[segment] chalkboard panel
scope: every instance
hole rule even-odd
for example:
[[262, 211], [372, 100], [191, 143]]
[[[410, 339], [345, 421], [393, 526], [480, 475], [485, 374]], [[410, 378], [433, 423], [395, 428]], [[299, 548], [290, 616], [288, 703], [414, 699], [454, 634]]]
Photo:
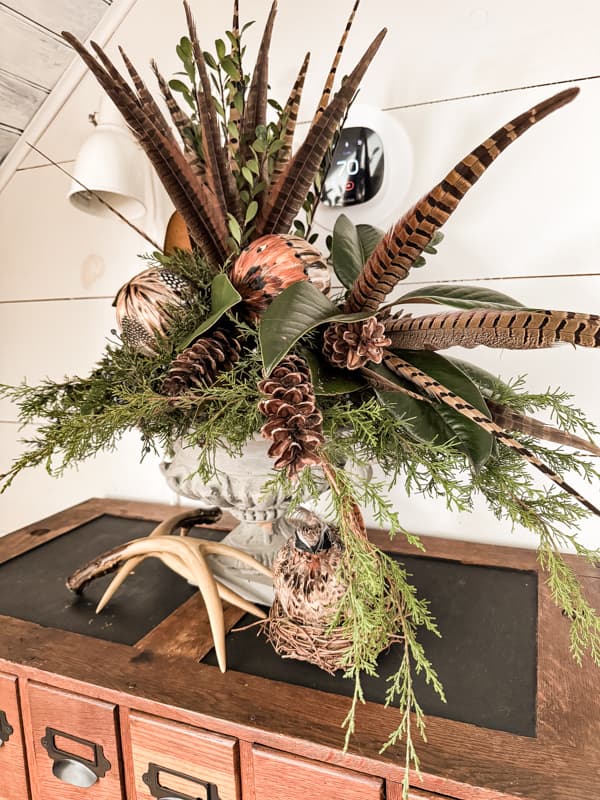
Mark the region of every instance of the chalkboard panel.
[[[399, 559], [405, 564], [421, 596], [429, 598], [443, 638], [439, 639], [425, 632], [421, 639], [443, 682], [448, 700], [446, 705], [417, 677], [417, 692], [425, 713], [527, 736], [535, 736], [537, 651], [537, 575], [533, 572], [469, 565], [425, 557], [404, 557]], [[110, 575], [91, 583], [80, 598], [65, 589], [65, 578], [85, 561], [128, 540], [148, 535], [156, 523], [106, 514], [1, 565], [0, 566], [0, 614], [109, 641], [133, 645], [193, 594], [195, 590], [156, 559], [147, 559], [123, 585], [100, 616], [95, 615], [95, 607], [110, 579]], [[352, 684], [339, 676], [331, 676], [304, 662], [280, 658], [255, 628], [227, 635], [228, 667], [233, 670], [344, 695], [352, 694]], [[380, 658], [378, 678], [365, 678], [364, 685], [366, 700], [383, 703], [387, 677], [395, 671], [400, 653], [396, 646]], [[193, 535], [219, 540], [225, 533], [205, 528], [194, 528]], [[214, 651], [204, 659], [215, 665]], [[239, 623], [240, 627], [255, 620], [249, 617]]]
[[[0, 614], [121, 644], [132, 645], [162, 621], [194, 593], [195, 589], [156, 559], [148, 559], [141, 564], [122, 586], [102, 613], [96, 616], [95, 608], [111, 579], [109, 575], [94, 581], [87, 586], [82, 596], [76, 596], [65, 587], [65, 580], [75, 569], [95, 556], [129, 540], [146, 536], [158, 523], [107, 515], [103, 515], [0, 566]], [[225, 532], [208, 529], [195, 529], [193, 534], [216, 540], [223, 538]]]
[[[537, 623], [537, 573], [473, 565], [423, 557], [397, 558], [404, 563], [422, 597], [429, 597], [442, 637], [438, 638], [426, 632], [421, 635], [421, 640], [444, 685], [448, 703], [443, 703], [421, 678], [416, 678], [417, 695], [425, 713], [489, 728], [532, 737], [536, 731]], [[307, 663], [278, 657], [262, 636], [258, 638], [255, 629], [230, 633], [227, 639], [227, 661], [229, 669], [343, 695], [352, 695], [353, 684], [340, 675], [332, 676]], [[395, 672], [402, 653], [397, 645], [379, 659], [379, 678], [364, 678], [365, 699], [378, 703], [384, 703], [388, 676]], [[239, 628], [254, 621], [248, 616], [239, 623]], [[213, 650], [204, 660], [216, 664]]]

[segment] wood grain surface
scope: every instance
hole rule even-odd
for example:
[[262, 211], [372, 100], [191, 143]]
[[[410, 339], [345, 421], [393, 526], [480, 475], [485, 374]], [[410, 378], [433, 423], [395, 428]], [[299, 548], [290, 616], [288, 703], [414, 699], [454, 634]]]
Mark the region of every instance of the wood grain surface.
[[[31, 720], [31, 738], [33, 747], [30, 768], [35, 775], [33, 800], [81, 800], [85, 797], [91, 800], [117, 800], [124, 797], [122, 788], [120, 759], [116, 723], [116, 709], [114, 705], [63, 691], [33, 682], [26, 687]], [[67, 747], [69, 734], [101, 746], [105, 757], [110, 763], [110, 769], [91, 787], [84, 789], [70, 785], [54, 776], [52, 769], [54, 763], [42, 743], [48, 726], [62, 733], [61, 744]], [[67, 751], [75, 755], [82, 755], [81, 746], [75, 742], [73, 748]], [[85, 758], [91, 759], [92, 749]]]
[[218, 786], [219, 800], [241, 800], [238, 758], [238, 743], [234, 738], [221, 736], [184, 725], [167, 722], [158, 718], [131, 711], [129, 718], [129, 735], [131, 746], [133, 775], [137, 800], [152, 800], [152, 795], [141, 777], [148, 772], [150, 763], [161, 768], [159, 779], [162, 788], [194, 797], [205, 798], [206, 792], [196, 781], [204, 781]]
[[0, 747], [0, 800], [28, 800], [29, 794], [26, 772], [25, 756], [17, 688], [17, 677], [0, 673], [0, 711], [5, 713], [6, 720], [13, 730], [9, 737]]
[[252, 749], [253, 759], [255, 800], [309, 800], [313, 798], [327, 798], [327, 800], [383, 800], [383, 783], [380, 779], [310, 760], [256, 746]]
[[[248, 782], [255, 768], [253, 744], [387, 779], [390, 793], [403, 779], [403, 754], [401, 745], [379, 754], [380, 741], [397, 725], [397, 711], [369, 703], [359, 709], [356, 732], [348, 752], [344, 753], [341, 725], [349, 707], [347, 698], [234, 672], [221, 675], [216, 668], [196, 663], [187, 644], [182, 648], [188, 655], [153, 650], [150, 634], [145, 646], [130, 647], [39, 626], [8, 617], [0, 617], [0, 670], [116, 705], [171, 720], [240, 739], [240, 771]], [[427, 717], [428, 744], [419, 743], [422, 776], [410, 775], [416, 791], [465, 800], [497, 800], [516, 797], [531, 800], [569, 800], [594, 797], [600, 781], [600, 709], [594, 699], [600, 694], [600, 671], [586, 658], [581, 668], [574, 666], [568, 651], [569, 622], [553, 604], [542, 576], [538, 582], [539, 636], [537, 736], [524, 737], [431, 716]], [[0, 540], [0, 562], [35, 545], [36, 531], [45, 528], [39, 539], [52, 538], [101, 513], [120, 513], [133, 518], [159, 519], [173, 512], [169, 506], [93, 500]], [[463, 562], [537, 571], [535, 555], [529, 551], [427, 538], [427, 555]], [[600, 571], [590, 564], [579, 571], [587, 597], [600, 609]], [[415, 553], [399, 539], [390, 544], [384, 532], [370, 532], [374, 539], [399, 553]], [[243, 800], [263, 800], [259, 792], [254, 799], [251, 788], [244, 787]], [[25, 703], [23, 710], [25, 727], [31, 725]]]

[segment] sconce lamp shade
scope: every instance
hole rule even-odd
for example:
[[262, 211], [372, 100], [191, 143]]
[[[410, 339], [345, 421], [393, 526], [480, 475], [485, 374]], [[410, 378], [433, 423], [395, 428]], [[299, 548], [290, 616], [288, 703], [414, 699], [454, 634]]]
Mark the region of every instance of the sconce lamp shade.
[[[73, 173], [74, 179], [68, 193], [70, 202], [79, 209], [98, 216], [110, 216], [112, 212], [91, 193], [93, 191], [128, 219], [137, 219], [146, 213], [145, 193], [147, 166], [144, 154], [134, 140], [117, 109], [107, 98], [103, 98], [96, 127], [79, 151]], [[90, 190], [86, 192], [81, 183]]]

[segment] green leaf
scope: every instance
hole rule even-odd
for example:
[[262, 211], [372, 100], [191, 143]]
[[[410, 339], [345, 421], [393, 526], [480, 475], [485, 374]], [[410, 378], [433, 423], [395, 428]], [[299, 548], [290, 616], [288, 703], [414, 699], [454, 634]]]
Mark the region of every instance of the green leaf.
[[245, 218], [245, 224], [247, 224], [253, 220], [257, 213], [258, 209], [258, 201], [252, 200], [249, 204], [246, 211]]
[[228, 225], [229, 231], [234, 241], [238, 244], [241, 242], [242, 232], [238, 221], [232, 214], [228, 214]]
[[334, 368], [316, 353], [306, 348], [301, 348], [299, 353], [306, 361], [310, 369], [312, 384], [316, 395], [325, 395], [330, 396], [351, 393], [365, 388], [368, 384], [358, 374], [343, 370]]
[[476, 365], [453, 357], [445, 356], [448, 360], [461, 370], [478, 386], [484, 397], [492, 397], [496, 392], [498, 387], [502, 387], [504, 391], [510, 392], [510, 387], [498, 377]]
[[[456, 434], [436, 411], [433, 405], [425, 401], [420, 401], [415, 398], [401, 392], [395, 392], [391, 390], [375, 389], [376, 393], [382, 404], [395, 416], [401, 419], [417, 440], [428, 443], [443, 444], [456, 439]], [[369, 369], [399, 387], [415, 392], [415, 387], [407, 381], [401, 378], [383, 365], [368, 364]]]
[[307, 281], [300, 281], [291, 285], [273, 300], [263, 316], [259, 329], [259, 337], [264, 367], [267, 375], [300, 339], [307, 333], [320, 325], [330, 322], [357, 321], [374, 315], [372, 311], [360, 312], [353, 314], [345, 314], [317, 288]]
[[222, 61], [226, 54], [226, 47], [224, 41], [221, 39], [217, 39], [215, 42], [215, 47], [217, 54], [218, 58]]
[[[480, 411], [490, 420], [491, 415], [483, 397], [475, 383], [460, 369], [446, 358], [435, 352], [419, 351], [407, 351], [395, 350], [399, 355], [411, 364], [436, 380]], [[436, 402], [431, 406], [457, 437], [459, 447], [469, 458], [474, 468], [478, 470], [485, 464], [491, 454], [494, 440], [492, 435], [458, 412], [443, 403]]]
[[254, 178], [251, 171], [245, 166], [241, 167], [241, 172], [243, 176], [248, 184], [253, 185], [254, 181]]
[[217, 63], [211, 53], [207, 51], [204, 51], [203, 55], [205, 63], [212, 69], [217, 69]]
[[490, 289], [470, 286], [437, 284], [414, 290], [400, 297], [396, 303], [435, 303], [462, 309], [487, 308], [503, 310], [508, 309], [518, 309], [525, 308], [522, 304], [507, 295]]
[[234, 62], [231, 58], [227, 56], [221, 62], [222, 67], [232, 80], [236, 81], [240, 81], [241, 77], [238, 69]]
[[346, 215], [342, 214], [337, 218], [334, 226], [331, 253], [331, 257], [335, 273], [339, 280], [347, 289], [351, 289], [363, 266], [363, 254], [357, 229]]
[[342, 214], [337, 219], [334, 227], [331, 251], [331, 256], [334, 269], [339, 280], [347, 289], [351, 289], [367, 260], [383, 236], [383, 232], [372, 226], [363, 224], [354, 226], [347, 216]]
[[201, 324], [183, 343], [182, 347], [186, 348], [200, 336], [215, 325], [223, 316], [227, 312], [241, 301], [241, 296], [232, 284], [228, 277], [225, 273], [221, 273], [215, 276], [211, 284], [211, 313]]
[[173, 79], [169, 81], [169, 87], [174, 91], [184, 93], [188, 93], [189, 91], [188, 87], [181, 81], [177, 79]]
[[373, 226], [366, 224], [357, 224], [357, 231], [363, 253], [364, 264], [368, 260], [375, 248], [385, 235], [385, 232]]

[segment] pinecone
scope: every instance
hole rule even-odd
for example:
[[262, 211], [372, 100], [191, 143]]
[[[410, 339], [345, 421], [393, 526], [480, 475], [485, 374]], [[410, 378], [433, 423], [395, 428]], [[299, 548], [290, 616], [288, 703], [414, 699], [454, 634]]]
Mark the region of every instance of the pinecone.
[[195, 388], [203, 388], [211, 385], [215, 381], [219, 374], [232, 368], [238, 361], [240, 357], [241, 347], [235, 336], [221, 329], [217, 329], [208, 337], [200, 338], [178, 355], [171, 364], [162, 385], [163, 393], [170, 396], [176, 396]]
[[362, 321], [350, 323], [332, 323], [325, 332], [323, 350], [324, 354], [333, 365], [351, 370], [355, 370], [364, 366], [370, 361], [378, 364], [382, 361], [384, 349], [391, 344], [391, 339], [386, 336], [384, 324], [374, 316]]
[[294, 479], [304, 467], [321, 463], [317, 451], [324, 441], [322, 430], [322, 414], [317, 408], [309, 371], [305, 361], [297, 356], [291, 355], [284, 358], [269, 377], [259, 382], [258, 388], [267, 397], [259, 402], [259, 410], [268, 418], [261, 431], [263, 437], [272, 439], [273, 443], [268, 451], [270, 456], [275, 459], [275, 468], [287, 470], [290, 477]]

